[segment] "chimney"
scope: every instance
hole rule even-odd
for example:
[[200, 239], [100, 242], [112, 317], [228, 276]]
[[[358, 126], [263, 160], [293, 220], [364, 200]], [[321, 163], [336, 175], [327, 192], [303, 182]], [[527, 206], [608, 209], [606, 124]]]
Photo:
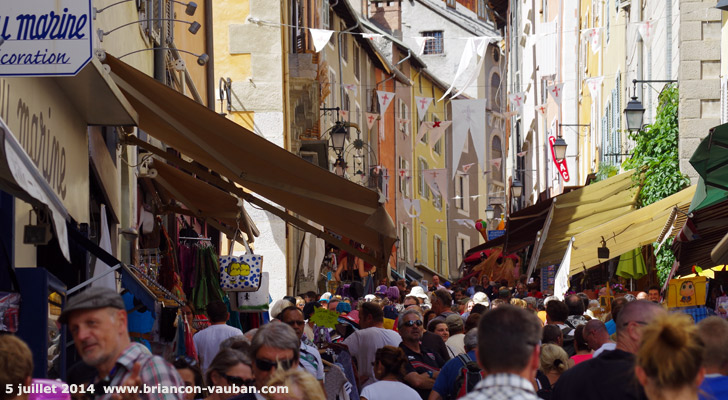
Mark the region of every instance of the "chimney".
[[399, 0], [384, 1], [376, 0], [371, 0], [369, 7], [369, 20], [380, 28], [393, 35], [401, 39], [401, 1]]

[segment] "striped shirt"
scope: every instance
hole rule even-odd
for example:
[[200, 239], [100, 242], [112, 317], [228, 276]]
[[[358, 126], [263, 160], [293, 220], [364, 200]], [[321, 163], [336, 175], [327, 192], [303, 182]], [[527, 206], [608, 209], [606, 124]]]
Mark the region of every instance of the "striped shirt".
[[[140, 380], [143, 385], [159, 388], [181, 387], [185, 386], [183, 381], [173, 366], [165, 361], [162, 357], [152, 355], [145, 346], [139, 343], [132, 343], [120, 355], [109, 377], [110, 379], [109, 387], [119, 386], [131, 376], [132, 369], [135, 363], [140, 363], [141, 367], [139, 375]], [[185, 394], [153, 393], [144, 394], [140, 387], [139, 394], [139, 398], [143, 400], [183, 400]], [[104, 389], [97, 385], [96, 399], [105, 400], [111, 400], [112, 394], [104, 394]]]
[[488, 375], [476, 385], [472, 392], [462, 398], [466, 400], [539, 400], [536, 394], [532, 383], [518, 375], [506, 373], [497, 373], [499, 374]]

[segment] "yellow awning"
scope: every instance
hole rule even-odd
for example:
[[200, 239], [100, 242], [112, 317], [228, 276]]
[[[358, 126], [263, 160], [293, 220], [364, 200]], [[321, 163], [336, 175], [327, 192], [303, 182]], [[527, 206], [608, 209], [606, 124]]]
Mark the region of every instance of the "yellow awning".
[[635, 186], [632, 178], [634, 171], [630, 171], [561, 195], [554, 199], [550, 218], [544, 227], [544, 232], [539, 240], [535, 263], [535, 267], [557, 264], [561, 262], [571, 237], [631, 212], [634, 208], [639, 188]]
[[610, 220], [603, 224], [594, 227], [574, 236], [574, 240], [571, 257], [570, 274], [576, 274], [607, 260], [597, 258], [597, 248], [601, 246], [602, 236], [606, 240], [606, 244], [610, 251], [610, 256], [614, 257], [634, 249], [654, 242], [660, 234], [673, 209], [682, 205], [689, 204], [695, 192], [696, 185], [693, 185], [673, 195], [647, 206]]

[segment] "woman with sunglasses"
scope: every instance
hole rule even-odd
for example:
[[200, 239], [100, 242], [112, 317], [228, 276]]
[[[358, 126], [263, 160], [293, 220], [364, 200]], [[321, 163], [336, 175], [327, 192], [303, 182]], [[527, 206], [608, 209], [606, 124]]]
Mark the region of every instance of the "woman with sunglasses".
[[402, 382], [405, 372], [406, 374], [405, 366], [407, 359], [402, 349], [392, 346], [385, 346], [375, 351], [374, 372], [375, 376], [378, 381], [367, 386], [363, 389], [359, 400], [373, 400], [390, 398], [400, 400], [419, 400], [421, 398], [417, 391]]
[[[250, 358], [245, 354], [233, 349], [223, 349], [215, 356], [206, 373], [206, 385], [221, 388], [209, 394], [204, 400], [225, 400], [240, 394], [224, 387], [238, 386], [238, 387], [255, 385]], [[216, 393], [220, 391], [223, 393]]]
[[186, 385], [185, 386], [198, 388], [199, 393], [185, 393], [185, 400], [202, 399], [204, 398], [202, 391], [204, 384], [201, 371], [197, 361], [191, 357], [185, 356], [179, 356], [173, 360], [173, 365]]

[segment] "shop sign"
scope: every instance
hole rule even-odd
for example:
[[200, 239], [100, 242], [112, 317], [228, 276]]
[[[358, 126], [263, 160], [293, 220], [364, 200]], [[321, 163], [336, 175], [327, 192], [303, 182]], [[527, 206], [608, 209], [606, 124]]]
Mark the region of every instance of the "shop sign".
[[550, 135], [548, 139], [551, 151], [552, 158], [556, 167], [562, 178], [565, 182], [569, 182], [570, 178], [566, 161], [565, 159], [557, 160], [555, 155], [554, 144], [557, 138], [553, 135]]
[[92, 9], [90, 0], [23, 0], [21, 1], [4, 1], [0, 14], [0, 76], [53, 76], [76, 75], [92, 58]]
[[488, 241], [493, 240], [499, 237], [504, 236], [505, 232], [505, 230], [489, 230], [488, 229], [487, 234]]

